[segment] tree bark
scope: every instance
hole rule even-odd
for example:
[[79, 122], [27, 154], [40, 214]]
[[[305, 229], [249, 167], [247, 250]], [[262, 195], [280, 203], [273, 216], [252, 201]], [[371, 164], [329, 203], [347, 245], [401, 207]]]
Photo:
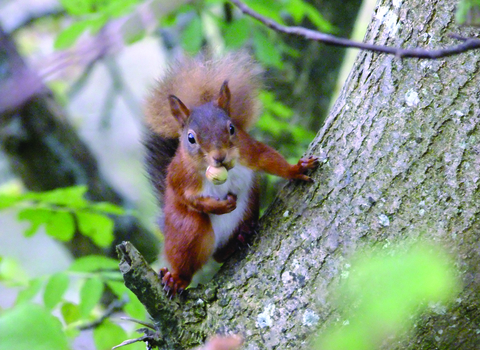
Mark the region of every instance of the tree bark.
[[[313, 333], [339, 318], [330, 304], [329, 285], [334, 285], [347, 266], [346, 261], [353, 253], [373, 244], [382, 245], [408, 240], [428, 240], [443, 246], [454, 255], [464, 286], [456, 301], [441, 313], [427, 312], [419, 319], [414, 333], [395, 341], [388, 349], [474, 349], [480, 346], [478, 330], [480, 290], [480, 248], [478, 243], [480, 206], [480, 98], [479, 51], [437, 60], [400, 59], [391, 56], [361, 52], [341, 94], [324, 126], [318, 134], [307, 153], [319, 156], [322, 166], [313, 174], [314, 184], [289, 183], [281, 192], [261, 221], [261, 227], [253, 245], [228, 261], [210, 284], [190, 291], [185, 300], [163, 301], [161, 294], [150, 307], [166, 307], [172, 302], [172, 317], [182, 320], [176, 333], [183, 348], [214, 332], [230, 332], [245, 335], [245, 349], [306, 348]], [[454, 21], [456, 1], [380, 0], [365, 41], [396, 46], [438, 48], [453, 43], [446, 34], [453, 32], [465, 36], [473, 36], [474, 30], [456, 28]], [[185, 317], [194, 300], [203, 308], [192, 317]], [[127, 267], [125, 274], [133, 275], [133, 271]]]
[[[0, 27], [0, 146], [7, 157], [13, 171], [23, 182], [28, 189], [34, 191], [47, 191], [55, 188], [82, 185], [88, 185], [87, 199], [98, 201], [106, 201], [119, 205], [126, 206], [128, 201], [112, 188], [101, 175], [94, 157], [88, 148], [80, 139], [75, 131], [65, 120], [64, 110], [54, 101], [51, 93], [35, 72], [27, 67], [18, 53], [14, 44]], [[72, 241], [67, 244], [74, 256], [79, 256], [97, 253], [105, 253], [111, 256], [116, 255], [114, 247], [123, 240], [132, 240], [145, 255], [149, 262], [157, 258], [158, 240], [146, 229], [141, 225], [138, 219], [132, 216], [115, 217], [115, 241], [107, 251], [102, 251], [88, 238], [77, 233]]]

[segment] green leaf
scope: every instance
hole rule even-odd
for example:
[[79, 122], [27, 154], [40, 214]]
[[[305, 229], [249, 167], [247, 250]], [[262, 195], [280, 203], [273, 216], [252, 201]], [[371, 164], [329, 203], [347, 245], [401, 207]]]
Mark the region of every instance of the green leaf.
[[322, 32], [326, 32], [330, 33], [334, 31], [335, 27], [320, 14], [315, 7], [308, 3], [304, 2], [303, 4], [306, 15], [311, 22], [316, 26], [318, 30]]
[[51, 215], [50, 215], [46, 224], [46, 233], [51, 236], [59, 240], [64, 241], [69, 241], [72, 239], [75, 232], [75, 223], [73, 217], [69, 212], [61, 211], [53, 211]]
[[283, 8], [283, 5], [281, 1], [271, 0], [264, 0], [260, 1], [256, 0], [245, 0], [244, 2], [251, 8], [255, 11], [262, 15], [271, 19], [281, 24], [286, 24], [282, 18], [280, 13]]
[[112, 291], [119, 299], [123, 298], [129, 289], [125, 286], [123, 282], [115, 281], [106, 281], [106, 283], [108, 286]]
[[69, 268], [69, 271], [76, 272], [93, 272], [101, 270], [118, 270], [119, 261], [114, 259], [103, 256], [95, 255], [90, 255], [88, 256], [82, 257], [75, 260]]
[[200, 49], [202, 45], [204, 36], [203, 35], [203, 29], [202, 22], [199, 16], [195, 16], [185, 28], [182, 33], [181, 44], [183, 49], [187, 52], [191, 54], [196, 54]]
[[43, 283], [41, 279], [40, 278], [36, 278], [29, 281], [28, 287], [22, 290], [18, 293], [16, 301], [16, 305], [31, 301], [40, 291], [42, 287]]
[[119, 215], [123, 215], [126, 214], [126, 210], [122, 207], [108, 202], [94, 202], [89, 205], [89, 208], [94, 210], [97, 211], [109, 214]]
[[479, 26], [480, 24], [480, 0], [463, 0], [458, 2], [457, 6], [456, 15], [456, 20], [460, 25]]
[[246, 18], [241, 18], [241, 19], [234, 21], [226, 27], [224, 37], [226, 46], [233, 49], [237, 49], [244, 46], [250, 35], [250, 21]]
[[29, 237], [36, 233], [40, 226], [46, 223], [50, 220], [50, 217], [54, 214], [52, 210], [44, 208], [26, 208], [19, 211], [18, 216], [18, 220], [22, 221], [23, 220], [27, 220], [31, 222], [31, 227], [27, 229], [24, 233], [25, 237]]
[[83, 285], [80, 290], [80, 301], [79, 305], [80, 313], [83, 317], [87, 317], [100, 300], [102, 296], [104, 288], [104, 284], [102, 280], [96, 277], [92, 278], [86, 279]]
[[95, 35], [106, 25], [110, 18], [106, 15], [102, 13], [101, 13], [96, 16], [92, 18], [89, 20], [90, 24], [90, 26], [89, 31], [91, 35]]
[[93, 334], [94, 342], [97, 350], [111, 350], [114, 346], [118, 345], [127, 339], [127, 335], [125, 331], [119, 326], [115, 324], [108, 320], [106, 320], [99, 326], [94, 329]]
[[373, 251], [357, 257], [348, 268], [349, 272], [339, 288], [331, 293], [338, 297], [336, 312], [343, 313], [342, 318], [350, 321], [348, 327], [333, 328], [323, 333], [316, 348], [327, 349], [342, 349], [347, 348], [353, 350], [373, 349], [378, 348], [381, 342], [399, 331], [403, 332], [412, 327], [419, 313], [423, 311], [429, 304], [438, 303], [447, 303], [460, 291], [461, 285], [455, 272], [452, 268], [454, 262], [438, 247], [425, 246], [416, 242], [415, 246], [406, 251], [404, 247], [399, 247], [385, 251]]
[[119, 299], [124, 298], [126, 295], [128, 298], [128, 303], [125, 305], [124, 310], [130, 317], [137, 319], [144, 319], [146, 315], [146, 311], [144, 306], [132, 292], [125, 286], [123, 282], [111, 281], [106, 281], [108, 286]]
[[0, 281], [1, 281], [10, 286], [26, 286], [29, 282], [29, 278], [27, 274], [18, 261], [12, 258], [8, 257], [3, 257], [0, 263]]
[[54, 308], [61, 300], [68, 287], [70, 281], [68, 275], [65, 273], [58, 273], [51, 276], [46, 285], [43, 297], [44, 303], [46, 308], [50, 310]]
[[72, 15], [76, 16], [88, 14], [92, 13], [94, 9], [93, 5], [96, 0], [60, 0], [60, 2], [67, 12]]
[[25, 303], [4, 312], [0, 316], [0, 350], [47, 350], [51, 349], [60, 350], [65, 350], [69, 349], [68, 341], [62, 330], [61, 322], [39, 305], [29, 303]]
[[133, 5], [137, 4], [139, 0], [124, 0], [120, 1], [116, 0], [112, 0], [105, 2], [106, 6], [101, 7], [99, 10], [105, 13], [110, 17], [117, 18], [123, 16], [132, 12], [132, 9]]
[[255, 50], [255, 54], [258, 60], [268, 66], [272, 66], [280, 69], [283, 67], [283, 63], [281, 59], [281, 55], [271, 40], [265, 36], [261, 30], [254, 30], [253, 42]]
[[18, 194], [12, 194], [0, 193], [0, 210], [3, 210], [14, 206], [21, 198]]
[[63, 50], [69, 48], [74, 44], [81, 34], [85, 32], [89, 28], [90, 22], [86, 20], [83, 21], [75, 22], [71, 25], [58, 34], [57, 38], [55, 39], [54, 46], [55, 50]]
[[78, 305], [74, 304], [70, 302], [64, 302], [62, 305], [60, 310], [64, 321], [68, 325], [77, 321], [81, 318], [80, 311]]
[[97, 245], [101, 247], [107, 247], [113, 242], [114, 238], [113, 232], [114, 226], [114, 221], [110, 218], [104, 215], [84, 211], [80, 211], [76, 213], [80, 232], [84, 235], [91, 238], [93, 242]]
[[41, 192], [28, 192], [23, 195], [23, 199], [39, 201], [39, 202], [71, 207], [72, 208], [84, 208], [88, 202], [84, 198], [85, 195], [88, 189], [87, 186], [81, 185], [83, 186], [75, 186], [71, 187], [59, 188], [49, 191]]

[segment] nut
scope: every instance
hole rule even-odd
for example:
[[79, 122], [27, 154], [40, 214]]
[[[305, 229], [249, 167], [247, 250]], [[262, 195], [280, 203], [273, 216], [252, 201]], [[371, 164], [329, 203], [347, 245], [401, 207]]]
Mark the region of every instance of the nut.
[[226, 182], [226, 181], [228, 177], [228, 172], [226, 168], [222, 166], [218, 167], [208, 166], [206, 170], [206, 178], [211, 181], [214, 185], [220, 185]]

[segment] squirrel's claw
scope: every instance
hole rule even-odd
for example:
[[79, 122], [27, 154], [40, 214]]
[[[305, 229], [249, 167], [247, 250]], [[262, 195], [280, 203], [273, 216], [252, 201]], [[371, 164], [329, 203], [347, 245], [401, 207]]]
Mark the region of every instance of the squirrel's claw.
[[184, 281], [175, 277], [168, 269], [169, 268], [163, 267], [165, 268], [160, 269], [159, 274], [163, 288], [166, 293], [166, 296], [172, 299], [175, 295], [180, 294], [185, 290], [185, 287], [189, 284]]

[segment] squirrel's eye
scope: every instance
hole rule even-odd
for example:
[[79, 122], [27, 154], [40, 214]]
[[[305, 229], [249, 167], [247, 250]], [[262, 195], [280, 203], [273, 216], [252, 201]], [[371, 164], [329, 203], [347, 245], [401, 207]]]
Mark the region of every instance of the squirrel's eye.
[[229, 129], [230, 135], [233, 135], [235, 133], [235, 129], [233, 125], [234, 124], [230, 124]]
[[187, 138], [190, 144], [195, 144], [196, 142], [194, 135], [192, 133], [188, 133]]

